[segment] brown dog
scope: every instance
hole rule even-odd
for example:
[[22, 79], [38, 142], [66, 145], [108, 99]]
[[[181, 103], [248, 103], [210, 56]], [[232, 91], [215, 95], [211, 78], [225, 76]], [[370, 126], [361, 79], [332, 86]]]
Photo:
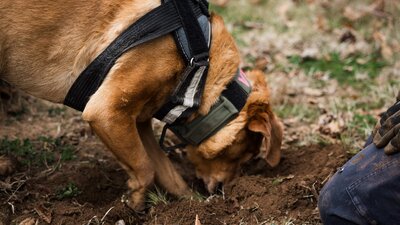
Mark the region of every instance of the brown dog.
[[[0, 78], [34, 96], [58, 103], [62, 103], [71, 85], [86, 66], [127, 27], [146, 13], [160, 4], [159, 0], [122, 0], [118, 1], [104, 0], [70, 1], [20, 0], [16, 1], [1, 0], [0, 8]], [[128, 184], [132, 191], [127, 203], [131, 208], [139, 210], [143, 208], [145, 191], [155, 180], [169, 192], [178, 196], [191, 195], [191, 191], [161, 149], [153, 135], [151, 123], [152, 116], [168, 98], [176, 85], [184, 68], [184, 64], [173, 40], [172, 36], [168, 35], [138, 46], [120, 57], [97, 92], [91, 96], [82, 116], [106, 145], [113, 153], [130, 177]], [[262, 74], [255, 72], [250, 74], [254, 87], [246, 105], [238, 117], [213, 136], [198, 146], [188, 146], [189, 159], [196, 165], [197, 175], [203, 179], [211, 192], [218, 182], [228, 183], [237, 172], [240, 165], [260, 152], [261, 140], [265, 138], [265, 147], [261, 154], [272, 167], [279, 163], [282, 129], [270, 108], [268, 91]], [[203, 115], [207, 113], [235, 74], [239, 64], [238, 51], [232, 37], [228, 33], [220, 17], [213, 15], [211, 19], [213, 33], [209, 72], [201, 105], [198, 114]]]

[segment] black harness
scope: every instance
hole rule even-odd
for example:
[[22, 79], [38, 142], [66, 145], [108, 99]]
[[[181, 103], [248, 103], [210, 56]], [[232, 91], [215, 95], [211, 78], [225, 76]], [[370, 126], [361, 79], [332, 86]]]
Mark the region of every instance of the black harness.
[[[79, 76], [72, 86], [64, 100], [64, 104], [79, 111], [83, 111], [89, 99], [98, 89], [115, 63], [124, 53], [141, 44], [173, 32], [176, 44], [186, 64], [186, 68], [180, 79], [179, 83], [167, 103], [153, 116], [165, 122], [168, 127], [176, 127], [185, 122], [189, 116], [199, 108], [206, 81], [209, 65], [209, 52], [211, 40], [211, 26], [209, 21], [208, 0], [164, 0], [160, 6], [152, 10], [130, 26], [111, 43]], [[189, 140], [181, 129], [172, 129], [185, 143], [198, 144], [234, 118], [243, 107], [251, 90], [240, 84], [240, 79], [244, 79], [238, 70], [237, 78], [230, 82], [222, 97], [233, 106], [234, 112], [229, 113], [219, 127], [213, 129], [194, 141]]]

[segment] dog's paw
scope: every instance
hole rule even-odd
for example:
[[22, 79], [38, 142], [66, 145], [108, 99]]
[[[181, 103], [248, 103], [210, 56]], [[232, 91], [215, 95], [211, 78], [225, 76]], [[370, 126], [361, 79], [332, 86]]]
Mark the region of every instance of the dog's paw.
[[143, 212], [145, 209], [145, 198], [143, 194], [136, 193], [131, 191], [129, 191], [121, 197], [121, 202], [122, 202], [128, 206], [130, 208], [136, 212], [139, 213]]
[[16, 165], [14, 161], [10, 158], [5, 156], [0, 156], [0, 176], [3, 176], [11, 174], [15, 171], [16, 167]]

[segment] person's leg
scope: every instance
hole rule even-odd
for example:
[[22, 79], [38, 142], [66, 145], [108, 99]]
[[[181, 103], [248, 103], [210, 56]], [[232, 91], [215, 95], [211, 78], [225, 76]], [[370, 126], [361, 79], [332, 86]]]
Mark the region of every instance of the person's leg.
[[363, 150], [346, 163], [330, 180], [321, 191], [318, 205], [322, 221], [326, 225], [356, 225], [372, 224], [387, 225], [400, 224], [400, 154], [396, 154], [389, 156], [385, 155], [384, 151], [376, 148], [374, 144], [370, 144]]

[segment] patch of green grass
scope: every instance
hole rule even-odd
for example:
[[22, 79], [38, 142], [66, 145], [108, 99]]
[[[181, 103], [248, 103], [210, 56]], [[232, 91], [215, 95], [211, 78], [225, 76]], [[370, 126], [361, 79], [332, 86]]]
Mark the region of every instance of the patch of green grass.
[[231, 23], [235, 23], [239, 21], [252, 21], [259, 20], [259, 21], [263, 19], [265, 15], [265, 11], [263, 14], [261, 10], [262, 10], [260, 6], [263, 6], [265, 10], [265, 6], [267, 2], [268, 1], [264, 1], [258, 5], [258, 7], [252, 5], [245, 1], [239, 1], [235, 4], [229, 4], [225, 7], [221, 7], [213, 4], [210, 4], [210, 11], [214, 12], [223, 17], [225, 21]]
[[384, 99], [380, 98], [381, 99], [376, 99], [375, 97], [374, 101], [362, 102], [356, 102], [355, 105], [356, 108], [360, 108], [364, 110], [382, 109], [386, 103]]
[[147, 195], [147, 201], [150, 205], [155, 206], [161, 204], [167, 205], [169, 202], [168, 196], [167, 192], [160, 190], [156, 185], [155, 188], [153, 191], [149, 191]]
[[376, 119], [371, 115], [366, 114], [368, 115], [355, 114], [353, 117], [353, 119], [349, 125], [347, 126], [351, 129], [355, 129], [357, 133], [363, 134], [366, 136], [368, 136], [371, 132], [373, 128], [376, 123]]
[[198, 191], [194, 191], [192, 198], [195, 200], [200, 201], [200, 202], [205, 200], [208, 198], [199, 192]]
[[10, 140], [6, 137], [0, 141], [0, 154], [13, 155], [22, 157], [23, 159], [22, 163], [25, 164], [29, 164], [29, 162], [36, 158], [36, 154], [37, 154], [34, 150], [34, 149], [33, 145], [29, 139], [26, 139], [22, 140], [18, 139]]
[[58, 190], [56, 194], [57, 199], [60, 200], [76, 197], [80, 194], [81, 194], [81, 192], [78, 187], [74, 183], [70, 182], [64, 187]]
[[354, 86], [360, 86], [360, 84], [367, 82], [371, 82], [370, 80], [364, 82], [361, 78], [357, 79], [356, 75], [359, 73], [365, 73], [367, 76], [367, 80], [370, 79], [376, 78], [381, 70], [386, 64], [381, 58], [378, 54], [373, 54], [369, 56], [355, 55], [342, 59], [338, 52], [333, 52], [326, 57], [322, 59], [307, 58], [303, 58], [297, 55], [289, 57], [289, 62], [294, 65], [299, 67], [304, 70], [309, 74], [319, 71], [320, 72], [325, 72], [329, 73], [330, 77], [336, 79], [342, 84], [348, 84]]
[[12, 117], [13, 117], [17, 120], [21, 120], [22, 116], [28, 112], [27, 108], [23, 105], [21, 107], [16, 110], [11, 111], [10, 110], [7, 114]]
[[260, 3], [256, 5], [249, 4], [248, 0], [238, 0], [233, 4], [229, 4], [225, 7], [221, 7], [216, 5], [210, 4], [210, 11], [222, 16], [230, 32], [235, 39], [236, 43], [241, 47], [246, 47], [247, 43], [242, 40], [242, 36], [247, 34], [248, 31], [251, 30], [245, 23], [254, 22], [264, 24], [268, 21], [269, 23], [269, 19], [265, 19], [266, 15], [271, 16], [265, 13], [265, 9], [269, 8], [270, 2], [265, 0]]
[[[369, 115], [354, 114], [354, 115], [351, 121], [350, 120], [347, 126], [347, 131], [345, 131], [346, 135], [347, 135], [354, 140], [361, 140], [361, 143], [362, 142], [368, 138], [368, 137], [371, 133], [376, 123], [376, 119], [373, 116]], [[355, 146], [356, 150], [362, 146]]]
[[76, 158], [75, 151], [75, 147], [71, 145], [63, 145], [60, 138], [57, 138], [47, 137], [42, 136], [38, 138], [38, 140], [44, 143], [46, 143], [54, 148], [53, 150], [54, 150], [60, 154], [60, 157], [61, 161], [68, 161], [72, 160]]
[[350, 131], [348, 131], [340, 134], [340, 141], [343, 147], [349, 155], [356, 155], [362, 148], [362, 144], [357, 143], [355, 140], [355, 138], [359, 139], [361, 138], [357, 138], [357, 134]]
[[276, 186], [277, 185], [281, 184], [284, 180], [283, 178], [278, 178], [280, 177], [276, 178], [272, 181], [272, 185]]
[[309, 142], [315, 144], [316, 144], [322, 147], [325, 147], [332, 144], [332, 141], [327, 137], [320, 134], [313, 134], [315, 135], [310, 135], [309, 140], [310, 138]]
[[24, 165], [32, 166], [31, 165], [37, 166], [48, 165], [55, 163], [59, 159], [62, 161], [67, 161], [71, 160], [75, 158], [75, 148], [70, 145], [63, 145], [60, 139], [57, 138], [45, 137], [42, 136], [38, 138], [33, 140], [29, 139], [9, 139], [6, 137], [0, 140], [0, 154], [7, 155], [12, 155], [18, 158], [20, 162]]
[[300, 118], [298, 119], [304, 122], [310, 122], [314, 121], [318, 118], [319, 114], [319, 110], [316, 108], [310, 107], [309, 105], [299, 104], [283, 104], [275, 106], [275, 111], [281, 119], [282, 118]]
[[[325, 18], [329, 18], [328, 23], [330, 29], [333, 30], [337, 28], [346, 27], [351, 27], [356, 30], [360, 33], [365, 37], [369, 37], [372, 33], [376, 31], [377, 24], [380, 24], [380, 26], [388, 28], [392, 25], [389, 24], [392, 22], [390, 18], [386, 16], [379, 16], [371, 14], [367, 14], [355, 20], [351, 20], [344, 15], [345, 8], [348, 7], [352, 9], [357, 13], [361, 12], [363, 7], [364, 9], [371, 5], [377, 1], [371, 0], [355, 0], [351, 1], [344, 1], [334, 4], [334, 6], [321, 8], [322, 11]], [[386, 7], [385, 7], [384, 11], [390, 15], [398, 15], [400, 12], [400, 8], [399, 4], [394, 1], [388, 1], [388, 3], [385, 3]]]
[[48, 115], [51, 117], [59, 116], [64, 114], [66, 110], [66, 108], [64, 107], [52, 107], [48, 109]]
[[354, 155], [358, 153], [360, 149], [362, 149], [365, 141], [371, 133], [376, 123], [376, 119], [372, 116], [367, 114], [365, 115], [355, 113], [353, 117], [347, 124], [347, 129], [340, 134], [340, 140], [343, 145], [346, 149], [350, 155]]

